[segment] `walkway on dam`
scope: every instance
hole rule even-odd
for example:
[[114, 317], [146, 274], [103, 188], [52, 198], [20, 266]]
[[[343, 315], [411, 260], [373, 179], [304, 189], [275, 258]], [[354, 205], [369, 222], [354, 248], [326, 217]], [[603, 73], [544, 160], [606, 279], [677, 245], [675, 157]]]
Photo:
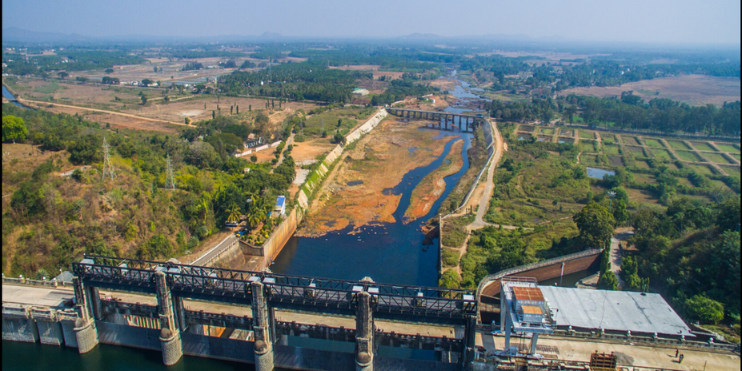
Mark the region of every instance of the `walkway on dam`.
[[[52, 307], [63, 307], [65, 302], [72, 300], [74, 293], [72, 286], [54, 288], [23, 285], [16, 285], [2, 284], [2, 291], [3, 303], [7, 302]], [[435, 337], [462, 338], [464, 331], [464, 326], [454, 326], [391, 322], [379, 319], [375, 319], [376, 328], [388, 332], [394, 332], [398, 334], [420, 335]], [[308, 313], [292, 312], [276, 309], [276, 320], [311, 325], [324, 325], [332, 327], [342, 327], [355, 330], [356, 324], [355, 318], [351, 316], [331, 316]], [[229, 314], [241, 317], [246, 316], [252, 318], [252, 310], [250, 306], [227, 305], [223, 303], [197, 301], [185, 299], [184, 305], [188, 311], [203, 311], [207, 313]], [[105, 290], [100, 290], [101, 301], [112, 299], [127, 303], [139, 303], [144, 305], [157, 306], [157, 298], [153, 295], [143, 295]]]
[[[678, 348], [673, 345], [662, 344], [650, 345], [636, 345], [630, 342], [607, 342], [568, 338], [544, 335], [538, 338], [537, 352], [543, 355], [544, 359], [555, 358], [562, 360], [588, 361], [591, 354], [595, 352], [615, 353], [618, 357], [618, 366], [636, 366], [638, 371], [640, 365], [649, 369], [690, 370], [722, 370], [740, 370], [740, 355], [727, 352], [705, 349], [685, 347]], [[490, 353], [504, 348], [505, 336], [494, 336], [486, 332], [476, 334], [476, 344], [485, 348]], [[526, 347], [530, 346], [530, 339], [522, 338], [522, 346], [519, 338], [511, 339], [511, 346]], [[684, 355], [684, 360], [680, 364], [675, 356], [676, 349]]]

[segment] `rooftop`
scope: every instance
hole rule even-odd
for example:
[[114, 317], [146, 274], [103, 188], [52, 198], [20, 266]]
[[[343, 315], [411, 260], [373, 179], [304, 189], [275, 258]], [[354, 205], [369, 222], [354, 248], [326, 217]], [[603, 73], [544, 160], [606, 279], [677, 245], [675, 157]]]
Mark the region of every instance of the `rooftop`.
[[582, 328], [637, 332], [692, 336], [689, 328], [672, 308], [659, 294], [651, 293], [644, 294], [637, 292], [581, 289], [549, 286], [539, 286], [551, 309], [557, 308], [555, 319], [558, 326], [572, 326]]
[[542, 315], [543, 313], [542, 308], [538, 306], [522, 305], [522, 310], [524, 314], [535, 314]]
[[515, 300], [519, 301], [523, 300], [524, 301], [544, 301], [544, 297], [539, 287], [534, 287], [512, 286], [512, 290], [515, 297]]

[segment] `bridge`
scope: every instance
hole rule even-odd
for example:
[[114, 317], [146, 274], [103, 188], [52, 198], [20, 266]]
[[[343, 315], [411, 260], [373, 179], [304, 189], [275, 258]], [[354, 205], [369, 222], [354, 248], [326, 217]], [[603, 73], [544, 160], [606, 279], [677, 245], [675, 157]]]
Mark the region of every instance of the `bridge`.
[[474, 128], [483, 124], [485, 119], [483, 116], [477, 115], [465, 115], [454, 113], [431, 111], [412, 110], [408, 109], [394, 108], [388, 107], [390, 108], [386, 108], [387, 112], [398, 117], [409, 118], [414, 118], [438, 121], [437, 128], [444, 130], [453, 130], [456, 126], [461, 131], [466, 132], [470, 132], [474, 131]]
[[[477, 306], [473, 291], [375, 283], [370, 279], [351, 281], [216, 268], [174, 263], [88, 255], [72, 267], [77, 316], [74, 325], [75, 341], [81, 354], [90, 351], [100, 342], [161, 350], [165, 365], [175, 364], [185, 354], [230, 359], [253, 363], [258, 371], [271, 370], [275, 367], [322, 369], [343, 369], [354, 368], [361, 370], [385, 369], [384, 364], [407, 364], [411, 367], [438, 370], [461, 369], [473, 361]], [[464, 330], [461, 338], [425, 336], [382, 331], [376, 327], [375, 321], [431, 325], [461, 326]], [[315, 339], [337, 342], [339, 349], [355, 343], [353, 353], [300, 349], [308, 355], [304, 357], [287, 356], [297, 352], [297, 348], [287, 347], [286, 336], [298, 334]], [[283, 312], [300, 313], [324, 317], [333, 316], [355, 319], [355, 329], [322, 324], [302, 325], [277, 319], [276, 310]], [[384, 357], [376, 355], [379, 346], [435, 350], [439, 361], [429, 361]], [[154, 296], [156, 300], [149, 304], [101, 300], [100, 289]], [[187, 309], [183, 299], [236, 306], [238, 314], [213, 313]], [[204, 336], [204, 330], [216, 326], [221, 331], [250, 333], [246, 341], [234, 342]]]

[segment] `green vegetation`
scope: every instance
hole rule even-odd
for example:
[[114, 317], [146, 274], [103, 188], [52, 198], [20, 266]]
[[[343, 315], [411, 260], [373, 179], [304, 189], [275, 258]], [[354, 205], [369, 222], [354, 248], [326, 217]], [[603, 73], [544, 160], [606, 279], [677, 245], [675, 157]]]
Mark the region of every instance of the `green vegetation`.
[[660, 148], [664, 148], [664, 145], [657, 139], [653, 139], [645, 138], [644, 140], [646, 144], [647, 145], [651, 147]]
[[21, 142], [26, 139], [28, 135], [28, 131], [24, 122], [22, 118], [10, 115], [4, 116], [2, 118], [2, 142], [11, 142], [15, 143], [16, 141]]
[[696, 149], [700, 151], [715, 151], [715, 149], [709, 144], [705, 142], [690, 142], [692, 146]]
[[702, 152], [701, 156], [710, 161], [715, 163], [726, 164], [732, 162], [727, 159], [721, 154], [717, 152], [718, 153]]
[[[10, 205], [3, 214], [3, 272], [7, 275], [31, 275], [41, 268], [54, 273], [61, 267], [65, 269], [83, 253], [112, 254], [119, 256], [164, 259], [194, 248], [224, 225], [225, 221], [237, 213], [246, 215], [253, 232], [252, 243], [261, 243], [275, 226], [277, 221], [267, 217], [278, 195], [285, 195], [295, 175], [293, 161], [289, 155], [271, 174], [269, 165], [256, 165], [229, 155], [230, 138], [237, 138], [234, 118], [219, 116], [213, 120], [197, 123], [196, 128], [184, 130], [183, 136], [155, 134], [149, 132], [108, 130], [75, 116], [22, 109], [6, 103], [2, 107], [4, 122], [18, 116], [28, 127], [28, 141], [41, 149], [54, 152], [40, 165], [29, 168], [24, 161], [33, 161], [31, 157], [3, 167], [3, 189], [12, 194]], [[116, 180], [101, 182], [103, 136], [112, 147], [111, 156], [116, 172]], [[178, 189], [173, 191], [165, 190], [165, 159], [169, 155], [173, 161]], [[69, 178], [60, 177], [53, 172], [68, 169], [72, 164], [92, 165], [91, 169], [76, 172]], [[205, 141], [198, 141], [193, 134], [203, 133]], [[248, 208], [247, 199], [253, 200]]]
[[729, 153], [740, 153], [740, 150], [739, 145], [735, 146], [730, 144], [718, 143], [716, 143], [717, 147], [718, 147], [722, 150]]
[[670, 203], [666, 211], [645, 207], [636, 211], [630, 219], [636, 233], [629, 242], [635, 244], [637, 251], [631, 257], [638, 264], [637, 273], [639, 277], [651, 280], [651, 287], [659, 291], [690, 320], [697, 320], [703, 323], [717, 323], [724, 318], [739, 319], [740, 309], [740, 295], [729, 295], [740, 291], [740, 237], [738, 229], [740, 221], [740, 199], [736, 195], [721, 202], [705, 204], [692, 201], [686, 198], [679, 198]]
[[703, 160], [696, 152], [688, 151], [676, 150], [675, 153], [683, 160], [687, 161], [696, 162], [703, 161]]
[[673, 149], [678, 150], [690, 150], [691, 148], [683, 142], [679, 141], [671, 140], [667, 140], [668, 143]]
[[352, 90], [358, 79], [372, 79], [371, 72], [355, 71], [344, 71], [328, 68], [325, 63], [306, 62], [282, 64], [271, 68], [253, 72], [236, 71], [220, 79], [220, 88], [228, 95], [246, 94], [298, 100], [308, 100], [321, 101], [329, 103], [338, 102], [351, 102]]

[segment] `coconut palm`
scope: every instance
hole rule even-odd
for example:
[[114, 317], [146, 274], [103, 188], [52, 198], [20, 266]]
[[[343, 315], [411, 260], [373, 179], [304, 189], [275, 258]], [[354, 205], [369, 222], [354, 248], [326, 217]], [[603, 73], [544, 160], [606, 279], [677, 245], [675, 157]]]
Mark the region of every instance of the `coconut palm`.
[[241, 213], [241, 209], [234, 203], [233, 203], [228, 211], [229, 213], [227, 218], [227, 222], [234, 223], [238, 223]]

